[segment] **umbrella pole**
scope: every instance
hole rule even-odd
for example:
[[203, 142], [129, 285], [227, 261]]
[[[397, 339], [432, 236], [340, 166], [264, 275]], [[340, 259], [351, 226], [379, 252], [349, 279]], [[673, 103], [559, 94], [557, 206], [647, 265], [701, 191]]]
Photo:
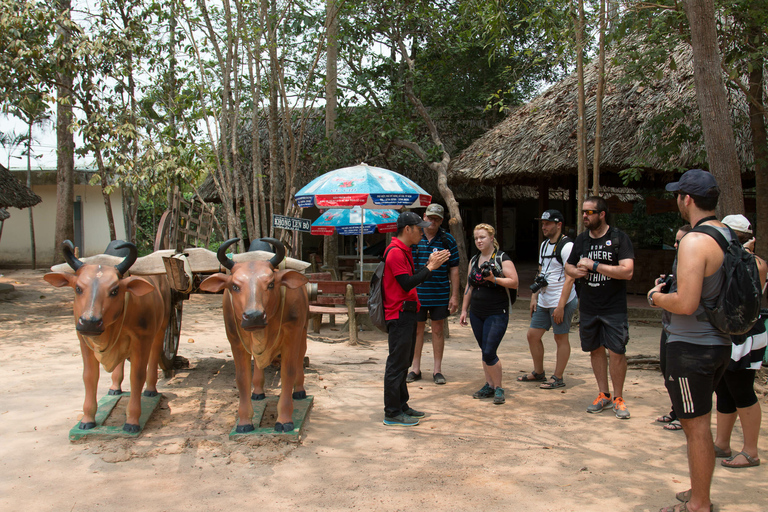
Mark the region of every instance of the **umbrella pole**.
[[359, 247], [360, 263], [360, 281], [363, 281], [363, 238], [364, 216], [364, 208], [361, 208], [361, 223], [360, 227], [361, 229], [358, 243]]

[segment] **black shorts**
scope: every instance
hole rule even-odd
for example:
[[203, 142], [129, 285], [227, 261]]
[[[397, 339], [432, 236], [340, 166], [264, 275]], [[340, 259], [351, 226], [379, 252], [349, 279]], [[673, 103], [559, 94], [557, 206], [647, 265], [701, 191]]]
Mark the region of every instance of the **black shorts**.
[[429, 312], [429, 317], [434, 321], [443, 320], [449, 316], [449, 311], [447, 305], [443, 306], [422, 306], [417, 314], [417, 322], [425, 322], [427, 319], [427, 315]]
[[579, 327], [579, 333], [583, 352], [591, 352], [600, 348], [604, 347], [617, 354], [624, 354], [626, 351], [626, 346], [629, 340], [627, 313], [617, 313], [602, 315], [591, 315], [580, 312]]
[[698, 345], [682, 342], [666, 343], [666, 362], [665, 383], [675, 412], [679, 418], [688, 419], [699, 417], [712, 412], [712, 395], [724, 373], [730, 360], [731, 346], [719, 346]]

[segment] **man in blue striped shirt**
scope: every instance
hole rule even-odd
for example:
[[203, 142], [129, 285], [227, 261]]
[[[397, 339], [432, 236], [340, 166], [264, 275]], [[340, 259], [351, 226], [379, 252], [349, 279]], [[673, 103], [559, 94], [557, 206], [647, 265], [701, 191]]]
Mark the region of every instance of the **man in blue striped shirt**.
[[426, 221], [430, 222], [430, 226], [423, 228], [423, 234], [420, 243], [412, 248], [415, 269], [425, 266], [430, 254], [445, 249], [450, 250], [450, 258], [437, 269], [433, 271], [429, 279], [417, 287], [421, 308], [417, 316], [418, 321], [414, 355], [411, 369], [406, 380], [410, 383], [422, 379], [420, 364], [426, 319], [431, 317], [432, 340], [434, 361], [433, 380], [436, 384], [445, 384], [446, 380], [442, 373], [441, 367], [444, 349], [444, 326], [447, 316], [456, 312], [460, 304], [459, 291], [459, 255], [455, 239], [441, 227], [444, 215], [444, 209], [441, 205], [434, 203], [427, 207], [424, 217]]

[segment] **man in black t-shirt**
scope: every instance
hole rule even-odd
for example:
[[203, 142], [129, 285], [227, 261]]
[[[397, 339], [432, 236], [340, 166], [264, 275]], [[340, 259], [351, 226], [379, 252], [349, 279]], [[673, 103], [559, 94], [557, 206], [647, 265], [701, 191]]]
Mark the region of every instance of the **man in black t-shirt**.
[[[591, 354], [591, 363], [600, 393], [586, 411], [592, 413], [598, 413], [611, 406], [617, 418], [628, 419], [630, 415], [622, 396], [627, 367], [626, 354], [626, 345], [628, 341], [628, 321], [627, 316], [626, 281], [632, 279], [634, 266], [634, 252], [629, 236], [606, 223], [607, 204], [603, 198], [591, 195], [584, 201], [582, 209], [584, 224], [587, 230], [577, 236], [565, 267], [566, 273], [577, 280], [579, 287], [579, 309], [580, 315], [579, 328], [582, 350]], [[613, 396], [609, 393], [608, 376], [608, 365], [604, 351], [608, 349]]]

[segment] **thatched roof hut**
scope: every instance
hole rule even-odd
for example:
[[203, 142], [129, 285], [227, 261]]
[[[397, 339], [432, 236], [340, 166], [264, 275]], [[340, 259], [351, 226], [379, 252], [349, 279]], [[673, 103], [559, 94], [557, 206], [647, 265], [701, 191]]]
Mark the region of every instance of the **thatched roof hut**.
[[[645, 184], [659, 184], [672, 180], [671, 172], [696, 167], [706, 168], [706, 158], [695, 92], [691, 48], [685, 43], [671, 53], [666, 67], [641, 82], [629, 80], [622, 64], [628, 61], [626, 50], [630, 42], [621, 41], [611, 52], [606, 60], [606, 83], [603, 103], [601, 159], [601, 184], [621, 185], [618, 172], [628, 169], [639, 169]], [[470, 182], [494, 185], [511, 184], [541, 184], [543, 179], [553, 185], [556, 180], [559, 186], [567, 186], [566, 176], [575, 177], [577, 170], [576, 130], [577, 124], [577, 77], [574, 73], [529, 102], [511, 111], [507, 118], [477, 140], [453, 160], [448, 180], [453, 184]], [[729, 91], [738, 153], [743, 172], [751, 168], [752, 155], [746, 104], [743, 94]], [[586, 111], [588, 166], [592, 166], [594, 142], [597, 78], [597, 63], [593, 62], [585, 68]]]
[[25, 208], [33, 206], [41, 202], [41, 198], [26, 186], [18, 181], [4, 166], [0, 165], [0, 210], [8, 207]]

